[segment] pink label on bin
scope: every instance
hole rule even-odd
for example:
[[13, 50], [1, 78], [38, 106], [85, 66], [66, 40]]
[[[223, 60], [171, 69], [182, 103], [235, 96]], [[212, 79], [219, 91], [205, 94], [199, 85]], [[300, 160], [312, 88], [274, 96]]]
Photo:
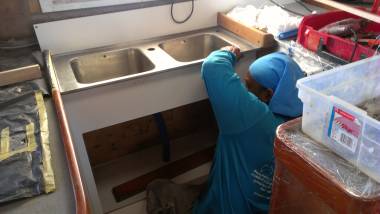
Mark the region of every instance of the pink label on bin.
[[362, 122], [357, 118], [351, 114], [337, 107], [334, 107], [330, 119], [329, 125], [328, 136], [336, 142], [348, 149], [354, 153], [356, 150], [357, 146], [360, 136], [362, 128]]

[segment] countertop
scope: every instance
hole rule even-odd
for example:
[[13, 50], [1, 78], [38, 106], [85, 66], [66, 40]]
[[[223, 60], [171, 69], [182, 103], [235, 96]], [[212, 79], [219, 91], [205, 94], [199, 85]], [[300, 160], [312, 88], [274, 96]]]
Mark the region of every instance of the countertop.
[[53, 103], [51, 98], [44, 98], [48, 117], [50, 145], [52, 157], [52, 162], [55, 178], [56, 186], [56, 190], [49, 194], [44, 194], [30, 198], [26, 198], [0, 205], [0, 213], [15, 214], [48, 214], [68, 214], [75, 213], [75, 200], [66, 158], [63, 144], [61, 140], [57, 118], [55, 112]]

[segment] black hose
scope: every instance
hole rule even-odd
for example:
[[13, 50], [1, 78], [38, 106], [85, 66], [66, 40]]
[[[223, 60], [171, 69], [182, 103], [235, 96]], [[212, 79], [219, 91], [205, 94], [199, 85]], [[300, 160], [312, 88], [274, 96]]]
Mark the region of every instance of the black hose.
[[174, 22], [178, 24], [182, 24], [189, 20], [191, 17], [194, 11], [194, 0], [192, 0], [192, 6], [190, 14], [183, 20], [179, 21], [174, 17], [173, 10], [175, 2], [175, 0], [173, 0], [172, 4], [171, 5], [171, 17]]
[[352, 62], [353, 58], [354, 58], [355, 54], [358, 44], [358, 37], [356, 32], [351, 28], [350, 29], [350, 30], [353, 34], [354, 35], [354, 39], [355, 45], [351, 56], [349, 62]]

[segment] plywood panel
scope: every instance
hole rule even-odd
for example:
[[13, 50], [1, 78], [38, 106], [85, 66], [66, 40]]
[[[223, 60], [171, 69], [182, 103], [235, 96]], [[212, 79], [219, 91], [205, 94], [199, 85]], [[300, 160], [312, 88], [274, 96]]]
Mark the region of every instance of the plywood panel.
[[16, 39], [20, 38], [31, 37], [33, 34], [33, 30], [32, 25], [30, 21], [30, 15], [25, 3], [25, 0], [0, 0], [0, 18], [1, 22], [0, 27], [0, 40], [8, 40], [12, 38], [16, 38]]
[[158, 143], [159, 141], [159, 132], [155, 125], [153, 117], [146, 117], [116, 125], [99, 130], [84, 134], [84, 140], [91, 164], [94, 166], [103, 163], [117, 159], [129, 153], [137, 151]]
[[[117, 159], [128, 154], [160, 143], [160, 134], [156, 123], [153, 116], [145, 117], [126, 122], [101, 129], [86, 133], [83, 135], [90, 161], [93, 166]], [[202, 129], [212, 129], [216, 130], [216, 125], [210, 105], [208, 101], [199, 102], [163, 112], [162, 114], [166, 124], [169, 137], [172, 140], [188, 135]]]

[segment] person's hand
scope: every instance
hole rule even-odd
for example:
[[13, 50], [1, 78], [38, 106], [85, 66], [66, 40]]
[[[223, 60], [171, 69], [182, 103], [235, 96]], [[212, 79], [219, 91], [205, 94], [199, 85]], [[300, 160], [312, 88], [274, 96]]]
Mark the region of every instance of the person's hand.
[[236, 59], [239, 60], [241, 56], [240, 48], [235, 46], [227, 46], [220, 49], [223, 50], [228, 51], [232, 53], [236, 56]]

